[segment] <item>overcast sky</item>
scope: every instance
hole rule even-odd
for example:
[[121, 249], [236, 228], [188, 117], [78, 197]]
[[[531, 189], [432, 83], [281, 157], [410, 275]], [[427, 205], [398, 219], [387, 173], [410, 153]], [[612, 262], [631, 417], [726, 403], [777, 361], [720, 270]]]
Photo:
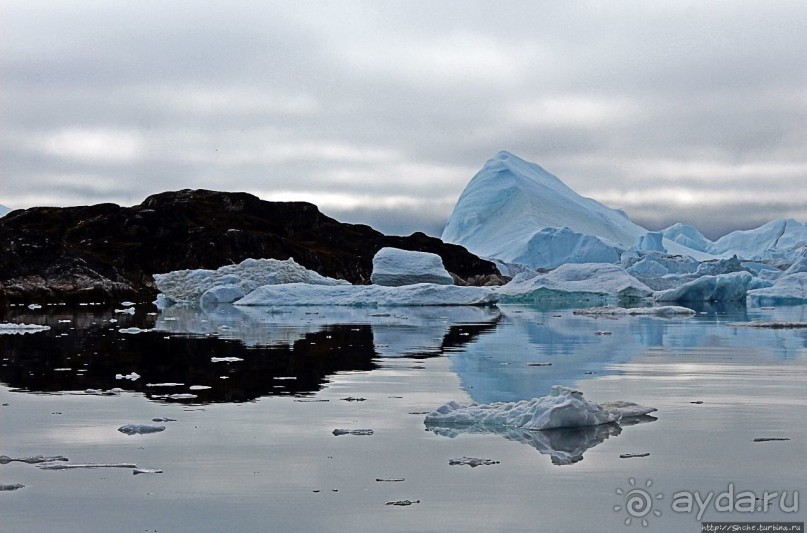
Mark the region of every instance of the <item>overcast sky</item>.
[[307, 200], [338, 220], [367, 223], [387, 233], [406, 234], [419, 230], [438, 236], [464, 186], [487, 159], [503, 148], [546, 168], [581, 194], [627, 211], [635, 221], [654, 230], [678, 221], [694, 224], [709, 237], [783, 217], [807, 219], [807, 2], [750, 2], [569, 2], [307, 1], [201, 2], [197, 0], [79, 1], [3, 0], [0, 4], [0, 203], [13, 208], [109, 202], [133, 206], [152, 193], [189, 187], [251, 192], [266, 200]]

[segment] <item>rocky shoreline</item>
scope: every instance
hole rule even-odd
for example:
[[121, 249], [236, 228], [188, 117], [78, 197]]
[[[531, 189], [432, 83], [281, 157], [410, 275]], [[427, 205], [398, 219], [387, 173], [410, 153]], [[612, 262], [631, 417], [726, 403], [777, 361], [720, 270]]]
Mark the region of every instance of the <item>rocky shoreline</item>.
[[321, 213], [315, 205], [303, 202], [267, 202], [249, 194], [200, 190], [182, 190], [152, 195], [134, 207], [123, 207], [110, 203], [67, 208], [41, 207], [13, 211], [0, 219], [0, 242], [5, 243], [5, 253], [0, 256], [0, 304], [64, 302], [71, 304], [90, 302], [112, 303], [125, 299], [142, 301], [157, 296], [153, 274], [183, 269], [213, 269], [249, 258], [293, 259], [300, 264], [325, 276], [343, 279], [355, 284], [370, 284], [373, 255], [384, 246], [438, 254], [457, 284], [485, 285], [504, 283], [494, 264], [470, 253], [464, 248], [418, 232], [408, 236], [387, 236], [366, 225], [341, 223]]

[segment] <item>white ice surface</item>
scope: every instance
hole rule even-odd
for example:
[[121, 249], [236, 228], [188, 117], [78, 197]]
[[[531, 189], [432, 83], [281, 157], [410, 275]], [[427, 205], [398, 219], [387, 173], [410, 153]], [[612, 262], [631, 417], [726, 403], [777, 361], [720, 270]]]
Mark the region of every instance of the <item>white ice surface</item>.
[[758, 305], [790, 304], [795, 304], [807, 302], [807, 272], [796, 272], [788, 275], [784, 275], [775, 281], [771, 287], [748, 290], [748, 297], [750, 301]]
[[453, 285], [453, 279], [444, 266], [440, 256], [432, 253], [403, 250], [390, 247], [384, 247], [377, 252], [373, 259], [373, 269], [371, 277], [372, 284], [387, 286], [400, 286], [421, 283], [431, 283], [447, 285]]
[[266, 285], [256, 289], [234, 304], [238, 306], [371, 306], [435, 306], [458, 305], [493, 305], [498, 299], [498, 295], [489, 287], [479, 287], [427, 284], [418, 284], [399, 287], [389, 287], [374, 285], [340, 285], [336, 286], [314, 285], [303, 283], [291, 283], [283, 285]]
[[695, 315], [695, 311], [686, 307], [678, 306], [666, 306], [631, 308], [626, 308], [611, 306], [600, 307], [577, 309], [572, 312], [576, 315], [591, 316], [595, 317], [600, 316], [612, 317], [619, 316], [639, 316], [680, 317], [682, 316], [687, 317]]
[[45, 325], [40, 325], [20, 323], [21, 324], [13, 323], [0, 323], [0, 334], [19, 334], [32, 333], [50, 330], [50, 327]]
[[745, 301], [748, 290], [768, 283], [756, 279], [748, 272], [743, 271], [713, 276], [705, 275], [674, 288], [657, 292], [654, 300], [661, 302], [718, 302]]
[[478, 404], [462, 405], [452, 401], [426, 415], [425, 424], [454, 425], [460, 426], [477, 425], [485, 427], [505, 427], [529, 430], [542, 430], [594, 426], [618, 421], [627, 416], [637, 416], [655, 412], [655, 408], [642, 406], [629, 402], [616, 402], [603, 406], [584, 399], [582, 392], [565, 387], [554, 385], [547, 396], [514, 402], [498, 402], [490, 404]]
[[[180, 270], [162, 274], [155, 274], [154, 278], [158, 289], [168, 301], [197, 303], [208, 290], [218, 287], [237, 287], [245, 294], [259, 286], [270, 284], [294, 283], [298, 282], [321, 285], [343, 285], [349, 282], [326, 277], [302, 267], [291, 258], [285, 261], [270, 259], [247, 259], [236, 265], [228, 265], [215, 270], [198, 269], [194, 270]], [[208, 297], [214, 300], [223, 296], [225, 289]]]
[[524, 273], [518, 275], [505, 285], [495, 289], [500, 296], [500, 303], [522, 303], [569, 299], [591, 296], [615, 297], [621, 299], [633, 299], [653, 296], [653, 291], [619, 266], [605, 263], [590, 263], [588, 264], [566, 264], [546, 274]]

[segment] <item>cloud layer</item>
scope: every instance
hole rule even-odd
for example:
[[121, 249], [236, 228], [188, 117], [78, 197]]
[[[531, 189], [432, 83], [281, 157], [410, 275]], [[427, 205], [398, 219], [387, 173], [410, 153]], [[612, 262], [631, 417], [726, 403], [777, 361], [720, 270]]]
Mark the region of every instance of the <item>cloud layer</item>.
[[487, 159], [503, 148], [541, 165], [582, 194], [627, 211], [639, 223], [656, 229], [677, 221], [690, 222], [712, 237], [784, 216], [807, 221], [807, 152], [803, 149], [807, 107], [807, 6], [800, 2], [752, 3], [724, 2], [325, 2], [247, 2], [209, 3], [147, 0], [131, 3], [10, 0], [0, 5], [0, 95], [0, 203], [13, 207], [83, 204], [108, 201], [131, 205], [158, 191], [189, 188], [249, 191], [265, 199], [309, 200], [340, 220], [366, 223], [392, 234], [420, 230], [437, 235], [464, 186]]

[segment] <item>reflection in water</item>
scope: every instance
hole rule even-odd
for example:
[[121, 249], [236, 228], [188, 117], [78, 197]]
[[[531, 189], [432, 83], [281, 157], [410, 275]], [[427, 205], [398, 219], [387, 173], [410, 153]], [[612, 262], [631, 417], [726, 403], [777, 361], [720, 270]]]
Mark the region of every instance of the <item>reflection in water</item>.
[[769, 330], [765, 332], [748, 332], [748, 328], [730, 327], [731, 322], [749, 320], [805, 321], [805, 307], [766, 309], [744, 307], [718, 310], [712, 306], [693, 318], [625, 317], [590, 317], [573, 315], [570, 310], [562, 311], [537, 312], [530, 307], [502, 306], [503, 317], [495, 330], [481, 335], [477, 341], [468, 345], [462, 352], [451, 355], [452, 370], [456, 372], [465, 391], [476, 403], [513, 402], [543, 396], [556, 384], [568, 386], [587, 378], [619, 373], [621, 365], [640, 355], [657, 350], [680, 352], [707, 347], [745, 351], [756, 349], [782, 360], [793, 360], [807, 348], [807, 330]]
[[448, 427], [435, 424], [426, 423], [427, 430], [439, 435], [453, 438], [461, 434], [497, 434], [507, 439], [529, 445], [536, 449], [541, 454], [549, 455], [553, 464], [560, 465], [568, 465], [581, 461], [585, 451], [603, 442], [610, 437], [620, 435], [623, 426], [655, 421], [655, 417], [648, 415], [628, 418], [618, 423], [613, 423], [574, 428], [564, 428], [534, 431], [499, 426], [491, 427], [481, 425]]
[[[431, 357], [460, 349], [483, 332], [494, 329], [500, 313], [469, 308], [398, 309], [389, 313], [376, 309], [288, 308], [281, 311], [250, 309], [244, 312], [229, 305], [210, 310], [177, 307], [157, 316], [141, 311], [134, 316], [105, 312], [77, 313], [48, 309], [41, 313], [18, 312], [2, 317], [5, 321], [50, 324], [51, 330], [31, 335], [0, 335], [0, 349], [3, 359], [0, 369], [0, 381], [18, 390], [51, 393], [70, 391], [107, 390], [116, 388], [143, 393], [147, 398], [162, 401], [215, 402], [246, 402], [263, 396], [308, 394], [319, 391], [330, 375], [345, 371], [369, 371], [377, 368], [377, 357], [390, 356]], [[135, 326], [147, 331], [129, 335], [122, 331]], [[128, 376], [137, 373], [137, 379], [116, 379], [116, 375]]]

